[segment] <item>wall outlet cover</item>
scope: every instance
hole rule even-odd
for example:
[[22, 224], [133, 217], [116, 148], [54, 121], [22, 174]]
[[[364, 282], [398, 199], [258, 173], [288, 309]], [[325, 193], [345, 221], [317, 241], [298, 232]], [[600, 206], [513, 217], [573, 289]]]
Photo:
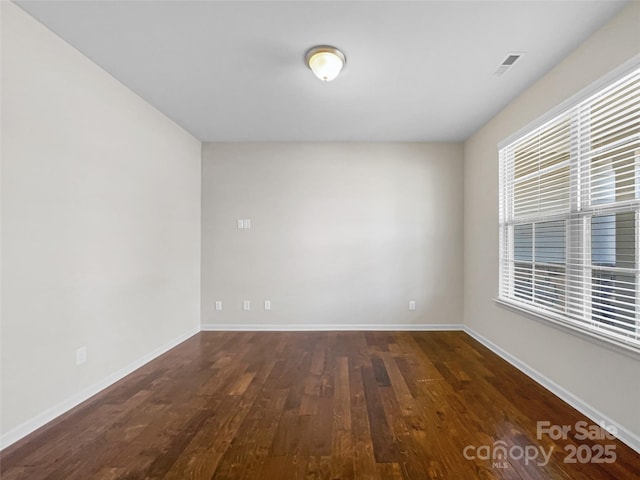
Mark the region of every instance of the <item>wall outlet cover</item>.
[[76, 365], [80, 365], [85, 363], [87, 358], [87, 350], [86, 345], [82, 347], [78, 348], [76, 352]]

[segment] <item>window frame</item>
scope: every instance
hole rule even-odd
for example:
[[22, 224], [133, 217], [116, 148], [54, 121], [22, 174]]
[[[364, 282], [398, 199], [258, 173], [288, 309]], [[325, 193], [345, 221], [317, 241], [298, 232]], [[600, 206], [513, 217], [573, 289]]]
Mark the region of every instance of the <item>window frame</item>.
[[[620, 67], [556, 107], [540, 118], [498, 143], [499, 159], [499, 279], [497, 304], [559, 326], [568, 331], [586, 336], [635, 354], [640, 354], [640, 197], [637, 193], [640, 188], [639, 153], [632, 154], [636, 196], [632, 200], [601, 205], [594, 204], [589, 192], [584, 189], [596, 175], [592, 174], [592, 157], [617, 149], [618, 140], [594, 149], [588, 141], [589, 149], [584, 151], [585, 132], [584, 125], [579, 132], [575, 123], [584, 121], [580, 107], [595, 95], [640, 69], [640, 54]], [[536, 177], [536, 172], [525, 173], [518, 179], [514, 178], [515, 165], [515, 144], [525, 142], [533, 134], [543, 134], [545, 126], [552, 130], [566, 120], [570, 125], [570, 158], [537, 171], [541, 179], [545, 170], [559, 171], [569, 164], [569, 184], [568, 213], [544, 216], [539, 213], [515, 218], [515, 185]], [[571, 312], [564, 314], [535, 301], [536, 264], [535, 246], [536, 224], [560, 219], [565, 221], [564, 263], [556, 265], [564, 268], [564, 302], [572, 302]], [[592, 253], [592, 219], [601, 216], [616, 215], [624, 211], [634, 211], [635, 268], [610, 267], [594, 264]], [[630, 336], [612, 329], [606, 330], [605, 324], [624, 330], [623, 323], [608, 323], [603, 317], [597, 319], [593, 317], [594, 299], [603, 292], [594, 288], [594, 274], [597, 270], [608, 276], [618, 271], [620, 275], [632, 275], [634, 288], [631, 304], [635, 304], [635, 324]], [[531, 225], [531, 259], [519, 262], [516, 257], [515, 225]], [[531, 300], [517, 300], [516, 277], [517, 263], [527, 263], [530, 269]], [[572, 260], [578, 250], [583, 262], [576, 266]], [[579, 316], [575, 316], [576, 298], [580, 298], [579, 307], [584, 312]], [[510, 150], [511, 164], [507, 164], [506, 153], [509, 146], [514, 148]], [[571, 288], [581, 288], [582, 292], [571, 296]], [[505, 181], [508, 167], [511, 177]], [[615, 277], [604, 281], [616, 282]], [[590, 124], [586, 131], [591, 136]], [[615, 295], [617, 285], [610, 295]], [[591, 110], [587, 122], [591, 119]]]

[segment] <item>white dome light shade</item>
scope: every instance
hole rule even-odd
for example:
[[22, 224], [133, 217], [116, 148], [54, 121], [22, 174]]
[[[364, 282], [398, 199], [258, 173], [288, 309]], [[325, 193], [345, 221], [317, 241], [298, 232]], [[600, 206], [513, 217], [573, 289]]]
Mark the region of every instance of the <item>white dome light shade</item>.
[[306, 55], [306, 62], [308, 66], [318, 78], [326, 82], [334, 80], [338, 75], [346, 62], [344, 54], [334, 47], [328, 46], [317, 46], [308, 51]]

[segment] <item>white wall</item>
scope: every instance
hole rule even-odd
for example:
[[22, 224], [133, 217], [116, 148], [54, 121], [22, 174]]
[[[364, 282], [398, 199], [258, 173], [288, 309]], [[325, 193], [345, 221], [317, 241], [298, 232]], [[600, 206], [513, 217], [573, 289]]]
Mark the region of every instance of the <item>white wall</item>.
[[[136, 364], [199, 329], [200, 171], [200, 143], [13, 4], [2, 1], [2, 181], [2, 368], [2, 439], [5, 446]], [[76, 367], [76, 348], [87, 346], [88, 362]]]
[[[202, 323], [208, 327], [253, 325], [257, 327], [286, 325], [290, 328], [334, 327], [345, 328], [350, 325], [462, 324], [462, 185], [462, 144], [204, 144], [203, 150], [202, 195]], [[236, 221], [241, 218], [251, 218], [251, 230], [238, 230]], [[251, 312], [241, 311], [244, 299], [252, 301]], [[266, 313], [262, 307], [265, 299], [272, 300], [272, 310]], [[408, 311], [409, 299], [417, 300], [417, 311]], [[223, 311], [215, 311], [215, 300], [223, 301]]]
[[[498, 292], [498, 142], [521, 128], [640, 52], [640, 2], [633, 3], [576, 50], [571, 55], [514, 101], [465, 143], [465, 246], [465, 324], [589, 405], [627, 430], [628, 438], [635, 437], [636, 446], [640, 445], [640, 416], [637, 409], [640, 404], [640, 364], [639, 360], [524, 316], [497, 306], [493, 301]], [[499, 81], [508, 81], [508, 74]]]

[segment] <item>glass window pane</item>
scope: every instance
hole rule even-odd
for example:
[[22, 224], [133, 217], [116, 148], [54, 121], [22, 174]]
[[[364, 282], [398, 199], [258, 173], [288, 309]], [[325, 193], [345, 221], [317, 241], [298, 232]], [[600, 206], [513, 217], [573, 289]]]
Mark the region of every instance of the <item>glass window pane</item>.
[[598, 266], [606, 266], [622, 268], [636, 268], [636, 221], [634, 212], [622, 212], [615, 214], [591, 217], [592, 264]]
[[605, 216], [596, 216], [591, 219], [591, 232], [592, 254], [592, 264], [600, 266], [615, 266], [616, 252], [615, 247], [616, 243], [615, 226], [615, 215], [607, 215]]
[[633, 331], [635, 330], [636, 280], [635, 275], [621, 274], [616, 272], [594, 271], [592, 279], [592, 319], [603, 325], [608, 325], [619, 329]]
[[533, 215], [557, 213], [568, 211], [570, 207], [570, 168], [567, 166], [551, 170], [546, 172], [518, 182], [514, 186], [514, 214], [516, 218], [525, 218]]
[[568, 211], [570, 207], [570, 168], [567, 166], [555, 170], [549, 171], [540, 176], [540, 213], [546, 214], [559, 212]]
[[532, 268], [531, 264], [521, 263], [516, 263], [514, 270], [514, 291], [517, 298], [528, 300], [532, 300]]
[[628, 83], [624, 83], [603, 95], [592, 104], [591, 111], [590, 138], [591, 136], [592, 149], [601, 149], [634, 136], [640, 133], [640, 78]]
[[623, 268], [636, 268], [636, 221], [635, 212], [624, 212], [615, 214], [616, 220], [616, 267]]
[[538, 213], [539, 207], [539, 181], [538, 176], [516, 183], [514, 187], [514, 214], [516, 218], [524, 218]]
[[565, 306], [566, 284], [565, 268], [561, 267], [540, 266], [536, 265], [535, 270], [535, 302], [547, 307], [557, 310], [563, 311]]
[[532, 224], [514, 225], [514, 255], [516, 261], [525, 261], [530, 262], [534, 259], [532, 258], [533, 250], [533, 228]]
[[547, 128], [521, 142], [515, 149], [514, 154], [514, 177], [516, 180], [523, 177], [569, 160], [570, 156], [571, 140], [571, 126], [569, 118], [563, 118], [555, 122]]
[[566, 239], [565, 221], [553, 221], [551, 222], [543, 222], [535, 224], [535, 256], [534, 258], [536, 263], [550, 263], [565, 264]]
[[607, 150], [603, 153], [593, 156], [591, 160], [591, 176], [590, 181], [592, 205], [600, 205], [637, 199], [636, 191], [638, 190], [636, 183], [638, 175], [636, 171], [639, 160], [637, 153], [638, 146], [636, 142]]

